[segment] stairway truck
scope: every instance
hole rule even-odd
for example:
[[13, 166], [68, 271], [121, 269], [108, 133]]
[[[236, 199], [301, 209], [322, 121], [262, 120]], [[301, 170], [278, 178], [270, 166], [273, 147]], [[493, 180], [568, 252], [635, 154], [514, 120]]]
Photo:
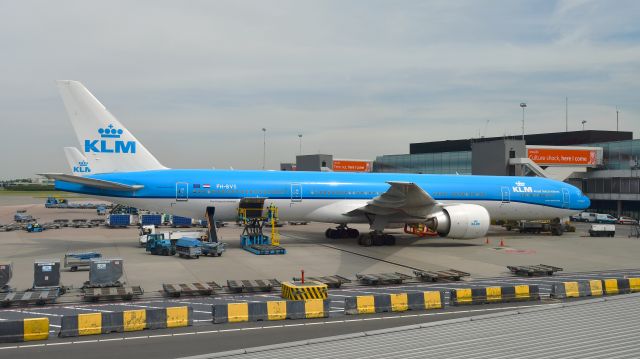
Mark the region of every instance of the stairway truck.
[[180, 257], [185, 258], [191, 258], [198, 259], [202, 253], [202, 243], [199, 239], [195, 238], [188, 238], [184, 237], [186, 238], [181, 238], [177, 240], [176, 245], [176, 252]]
[[142, 214], [144, 215], [140, 215], [140, 224], [143, 226], [148, 226], [152, 225], [157, 226], [161, 226], [162, 224], [162, 215], [160, 214]]
[[591, 237], [613, 237], [615, 236], [615, 232], [616, 230], [615, 225], [611, 224], [592, 224], [589, 230], [589, 233]]
[[107, 221], [107, 225], [110, 227], [128, 227], [131, 223], [131, 215], [127, 214], [110, 214]]

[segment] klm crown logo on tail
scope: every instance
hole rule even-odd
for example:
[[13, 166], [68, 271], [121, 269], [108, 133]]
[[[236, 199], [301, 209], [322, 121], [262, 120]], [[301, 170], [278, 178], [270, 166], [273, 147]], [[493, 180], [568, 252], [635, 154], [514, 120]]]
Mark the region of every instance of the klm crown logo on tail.
[[[97, 130], [102, 139], [100, 140], [84, 140], [84, 152], [87, 153], [91, 152], [98, 153], [125, 153], [136, 154], [136, 141], [123, 141], [119, 139], [123, 133], [123, 129], [115, 129], [113, 125], [110, 124], [107, 128], [101, 128]], [[108, 139], [114, 139], [114, 141], [106, 140]]]
[[78, 164], [78, 166], [73, 166], [73, 173], [91, 173], [91, 170], [89, 166], [87, 161], [79, 161]]

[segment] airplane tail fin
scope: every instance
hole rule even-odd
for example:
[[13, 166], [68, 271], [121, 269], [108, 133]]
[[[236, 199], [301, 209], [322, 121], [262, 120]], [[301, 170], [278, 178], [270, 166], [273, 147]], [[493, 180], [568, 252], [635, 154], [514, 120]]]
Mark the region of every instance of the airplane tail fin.
[[67, 80], [58, 81], [58, 87], [78, 140], [89, 163], [98, 165], [93, 173], [139, 171], [148, 170], [167, 169], [101, 104], [80, 82]]
[[69, 165], [71, 169], [71, 173], [75, 176], [84, 176], [92, 173], [92, 167], [88, 162], [85, 156], [75, 147], [64, 147], [65, 156]]

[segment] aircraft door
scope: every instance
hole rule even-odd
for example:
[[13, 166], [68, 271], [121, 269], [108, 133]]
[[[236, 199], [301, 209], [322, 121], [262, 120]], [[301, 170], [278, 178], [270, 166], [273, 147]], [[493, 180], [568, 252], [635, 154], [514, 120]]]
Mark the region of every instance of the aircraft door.
[[570, 194], [568, 189], [564, 188], [562, 190], [562, 207], [565, 208], [569, 208], [570, 206]]
[[501, 191], [502, 203], [510, 203], [510, 192], [508, 187], [503, 187], [505, 186], [501, 187]]
[[176, 185], [176, 201], [188, 201], [188, 183], [184, 182], [177, 182]]
[[292, 185], [291, 183], [291, 202], [301, 202], [302, 200], [302, 189], [301, 184], [297, 183], [293, 183]]

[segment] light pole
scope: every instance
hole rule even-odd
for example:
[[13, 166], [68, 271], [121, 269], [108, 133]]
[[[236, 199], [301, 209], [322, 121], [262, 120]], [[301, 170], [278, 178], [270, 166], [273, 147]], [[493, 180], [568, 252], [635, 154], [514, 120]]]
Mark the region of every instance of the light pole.
[[303, 135], [302, 134], [298, 134], [299, 140], [299, 154], [302, 155], [302, 139]]
[[616, 132], [620, 131], [619, 130], [619, 110], [617, 105], [616, 107]]
[[525, 109], [527, 106], [527, 104], [523, 102], [519, 104], [522, 109], [522, 140], [524, 140], [525, 130]]
[[582, 126], [582, 131], [586, 130], [585, 129], [585, 125], [587, 122], [586, 120], [582, 120], [581, 122]]
[[262, 169], [265, 170], [266, 166], [266, 128], [262, 128], [263, 134], [263, 162]]

